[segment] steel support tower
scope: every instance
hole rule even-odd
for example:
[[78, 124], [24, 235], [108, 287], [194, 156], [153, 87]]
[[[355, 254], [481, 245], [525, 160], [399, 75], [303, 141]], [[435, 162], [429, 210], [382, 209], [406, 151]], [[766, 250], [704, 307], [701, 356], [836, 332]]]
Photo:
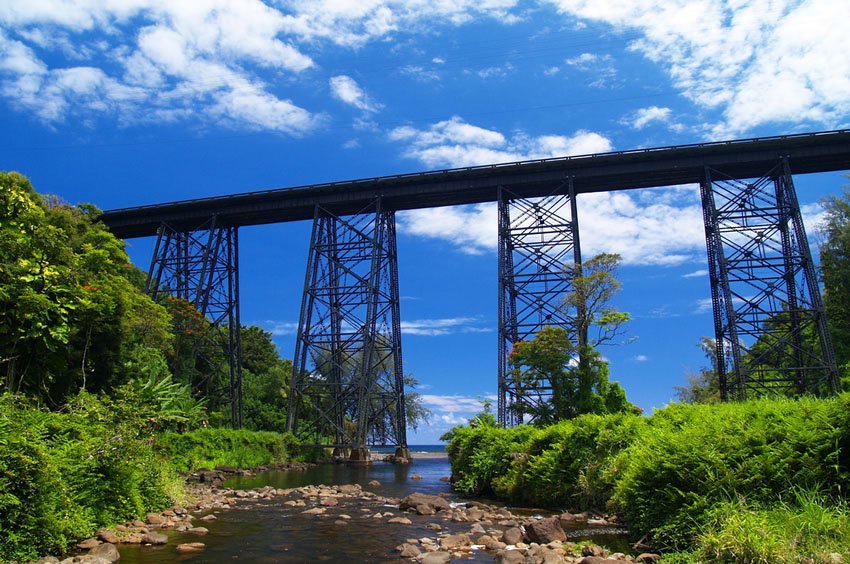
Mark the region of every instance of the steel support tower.
[[552, 383], [534, 374], [525, 367], [513, 367], [508, 359], [514, 343], [534, 338], [537, 332], [546, 326], [570, 327], [570, 316], [564, 305], [564, 299], [571, 286], [567, 268], [581, 262], [581, 256], [575, 195], [572, 179], [567, 179], [548, 195], [540, 198], [521, 198], [505, 187], [498, 188], [498, 225], [499, 241], [498, 264], [499, 289], [498, 362], [498, 421], [503, 427], [531, 421], [551, 403]]
[[217, 399], [229, 405], [232, 427], [240, 428], [242, 423], [241, 332], [239, 305], [238, 248], [238, 229], [234, 226], [220, 225], [215, 214], [193, 230], [175, 229], [166, 223], [160, 225], [145, 290], [156, 301], [170, 301], [180, 324], [178, 337], [192, 347], [191, 366], [177, 367], [186, 370], [194, 393]]
[[393, 211], [383, 209], [380, 196], [354, 215], [339, 216], [326, 207], [316, 205], [294, 359], [287, 428], [307, 443], [352, 450], [352, 460], [369, 446], [407, 447], [401, 340], [395, 218]]
[[716, 339], [716, 358], [722, 398], [740, 400], [766, 394], [796, 395], [807, 394], [823, 395], [838, 392], [838, 373], [813, 263], [787, 158], [782, 158], [759, 178], [742, 180], [706, 166], [701, 188]]

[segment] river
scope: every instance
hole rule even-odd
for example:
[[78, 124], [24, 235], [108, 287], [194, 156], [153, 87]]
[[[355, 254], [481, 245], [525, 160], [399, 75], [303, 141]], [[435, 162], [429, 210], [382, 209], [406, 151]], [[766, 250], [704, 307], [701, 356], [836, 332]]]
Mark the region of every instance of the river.
[[[394, 525], [379, 519], [364, 518], [357, 507], [339, 508], [338, 512], [349, 512], [353, 518], [344, 526], [335, 524], [333, 519], [323, 519], [301, 513], [303, 508], [284, 507], [278, 498], [238, 504], [234, 509], [215, 511], [218, 520], [200, 523], [210, 531], [204, 537], [168, 530], [169, 544], [161, 546], [120, 545], [121, 562], [125, 564], [146, 563], [175, 563], [190, 560], [195, 563], [238, 561], [263, 563], [320, 561], [335, 562], [399, 562], [401, 558], [392, 550], [406, 539], [437, 536], [425, 526], [435, 520], [412, 516], [413, 525]], [[446, 457], [420, 457], [407, 466], [376, 462], [368, 466], [352, 466], [341, 464], [318, 465], [306, 471], [270, 471], [251, 477], [234, 478], [226, 482], [225, 487], [237, 489], [249, 489], [261, 487], [290, 488], [314, 484], [358, 484], [383, 496], [403, 497], [413, 492], [436, 494], [451, 492], [450, 484], [440, 480], [451, 473]], [[178, 543], [205, 542], [206, 548], [200, 553], [180, 555], [174, 549]], [[441, 522], [444, 532], [469, 532], [469, 523]], [[471, 559], [478, 562], [493, 562], [494, 557], [476, 550]], [[373, 480], [381, 482], [381, 487], [368, 487], [367, 483]], [[385, 510], [399, 514], [397, 508], [386, 506]]]

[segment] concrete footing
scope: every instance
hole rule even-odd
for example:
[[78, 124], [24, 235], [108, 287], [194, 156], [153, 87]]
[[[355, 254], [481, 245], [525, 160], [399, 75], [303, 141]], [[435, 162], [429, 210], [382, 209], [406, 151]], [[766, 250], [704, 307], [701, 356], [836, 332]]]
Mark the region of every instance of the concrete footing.
[[372, 460], [371, 459], [371, 454], [368, 448], [362, 447], [358, 447], [356, 448], [352, 448], [348, 459], [348, 464], [370, 464]]

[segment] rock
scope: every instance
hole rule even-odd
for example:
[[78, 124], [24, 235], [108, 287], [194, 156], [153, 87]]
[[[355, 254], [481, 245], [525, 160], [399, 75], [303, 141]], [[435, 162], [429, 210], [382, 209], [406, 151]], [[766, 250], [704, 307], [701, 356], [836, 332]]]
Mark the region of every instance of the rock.
[[204, 535], [208, 534], [209, 530], [207, 528], [203, 527], [195, 527], [188, 529], [187, 533], [188, 532], [194, 534], [200, 535]]
[[190, 543], [186, 543], [180, 544], [176, 547], [177, 552], [184, 553], [190, 553], [202, 551], [205, 547], [205, 543], [195, 542]]
[[579, 564], [621, 564], [622, 561], [596, 556], [587, 556], [579, 560]]
[[302, 514], [315, 515], [323, 514], [327, 511], [325, 510], [327, 509], [323, 508], [315, 507], [317, 508], [313, 508], [303, 511]]
[[212, 521], [217, 520], [217, 519], [216, 515], [210, 514], [209, 514], [200, 518], [200, 520], [205, 521]]
[[440, 538], [440, 547], [444, 550], [450, 551], [469, 547], [472, 543], [470, 537], [466, 534], [458, 534], [448, 535]]
[[122, 542], [120, 538], [114, 530], [110, 529], [101, 529], [96, 532], [97, 538], [98, 538], [105, 543], [116, 544]]
[[607, 557], [609, 551], [599, 546], [595, 545], [586, 545], [582, 547], [582, 556]]
[[523, 531], [518, 527], [511, 527], [503, 532], [501, 540], [508, 545], [515, 545], [523, 540]]
[[405, 517], [395, 517], [388, 520], [388, 523], [396, 523], [406, 525], [411, 525], [412, 521], [409, 519]]
[[444, 476], [439, 478], [439, 481], [444, 482], [450, 482], [450, 477]]
[[421, 563], [426, 564], [444, 564], [450, 561], [451, 557], [450, 553], [442, 551], [436, 551], [425, 554], [420, 560]]
[[435, 508], [427, 504], [420, 504], [415, 507], [415, 512], [420, 515], [430, 516], [435, 514], [436, 512]]
[[661, 556], [659, 554], [651, 553], [642, 553], [636, 558], [636, 562], [657, 562], [661, 560]]
[[402, 558], [415, 558], [419, 557], [421, 553], [420, 549], [412, 544], [408, 543], [405, 543], [396, 548], [398, 549]]
[[504, 550], [499, 553], [498, 557], [498, 561], [505, 564], [517, 564], [525, 562], [525, 555], [519, 550]]
[[340, 519], [334, 521], [334, 524], [338, 526], [346, 526], [348, 525], [348, 521]]
[[489, 535], [483, 535], [476, 540], [476, 544], [483, 545], [487, 550], [491, 550], [495, 551], [504, 549], [507, 544], [496, 539]]
[[145, 519], [148, 524], [159, 525], [167, 521], [167, 519], [161, 515], [156, 513], [148, 513]]
[[373, 480], [367, 483], [367, 485], [371, 487], [379, 487], [383, 484], [377, 480]]
[[101, 544], [100, 540], [93, 538], [89, 538], [77, 544], [77, 548], [84, 550], [88, 550], [93, 548]]
[[586, 524], [588, 519], [586, 514], [582, 514], [563, 513], [559, 517], [562, 526], [568, 525], [581, 524]]
[[337, 506], [339, 502], [336, 498], [332, 497], [329, 497], [325, 498], [321, 498], [320, 501], [320, 505], [327, 507], [330, 507]]
[[430, 506], [436, 512], [443, 510], [450, 510], [451, 508], [450, 504], [443, 498], [439, 496], [425, 494], [417, 492], [407, 496], [400, 501], [399, 508], [402, 510], [414, 508], [414, 509], [421, 505]]
[[422, 480], [422, 476], [417, 474], [414, 474], [411, 478], [411, 480], [417, 480], [415, 481]]
[[426, 528], [432, 530], [436, 531], [440, 531], [442, 530], [442, 526], [440, 524], [436, 523], [430, 523], [426, 525]]
[[88, 554], [90, 556], [102, 558], [110, 562], [117, 562], [121, 557], [115, 545], [110, 543], [105, 543], [97, 546], [90, 550]]
[[35, 564], [59, 564], [60, 562], [58, 558], [51, 556], [47, 556], [35, 562]]
[[144, 535], [142, 542], [147, 544], [156, 545], [160, 545], [167, 544], [169, 538], [164, 534], [160, 533], [151, 531]]
[[473, 535], [481, 535], [486, 534], [486, 531], [483, 526], [479, 523], [475, 523], [470, 529], [470, 534]]
[[484, 516], [484, 511], [476, 508], [472, 508], [467, 511], [467, 517], [469, 521], [480, 521]]
[[525, 525], [526, 535], [531, 542], [535, 542], [541, 544], [547, 544], [553, 541], [566, 541], [567, 537], [561, 525], [558, 517], [550, 517], [552, 518], [541, 519], [528, 522]]

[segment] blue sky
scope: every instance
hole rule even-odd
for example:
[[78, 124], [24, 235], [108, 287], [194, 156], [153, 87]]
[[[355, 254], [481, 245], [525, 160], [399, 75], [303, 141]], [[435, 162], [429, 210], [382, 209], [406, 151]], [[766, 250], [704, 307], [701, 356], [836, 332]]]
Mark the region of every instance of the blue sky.
[[[449, 167], [654, 146], [850, 127], [850, 37], [838, 22], [850, 21], [850, 3], [840, 0], [730, 2], [721, 0], [414, 0], [336, 0], [331, 2], [266, 0], [0, 0], [0, 169], [26, 173], [39, 191], [56, 194], [70, 202], [91, 202], [104, 209], [280, 187]], [[696, 346], [699, 336], [712, 334], [702, 221], [696, 186], [581, 196], [578, 203], [584, 255], [605, 251], [623, 255], [621, 309], [632, 313], [628, 343], [605, 349], [613, 378], [622, 382], [631, 400], [649, 411], [673, 399], [672, 387], [706, 363]], [[405, 370], [415, 374], [436, 417], [410, 441], [426, 444], [479, 409], [479, 398], [496, 396], [496, 213], [491, 204], [400, 213], [398, 219]], [[241, 229], [242, 320], [272, 331], [284, 357], [292, 354], [310, 225], [298, 223]], [[821, 196], [838, 192], [846, 180], [838, 173], [796, 177], [807, 226], [814, 232]], [[154, 242], [144, 239], [128, 241], [132, 260], [146, 269]]]

